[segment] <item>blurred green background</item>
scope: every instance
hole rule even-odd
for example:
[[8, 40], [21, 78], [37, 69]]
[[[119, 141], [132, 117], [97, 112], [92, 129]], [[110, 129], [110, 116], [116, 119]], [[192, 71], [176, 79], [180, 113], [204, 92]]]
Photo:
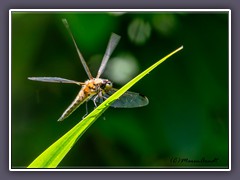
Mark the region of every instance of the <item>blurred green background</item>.
[[[77, 123], [85, 113], [85, 106], [81, 106], [68, 118], [60, 123], [56, 121], [76, 96], [80, 88], [76, 85], [48, 83], [29, 81], [27, 77], [37, 76], [60, 77], [84, 82], [87, 78], [70, 37], [62, 23], [61, 19], [66, 18], [79, 47], [93, 74], [95, 77], [112, 31], [121, 36], [120, 42], [113, 54], [102, 77], [112, 80], [117, 88], [122, 86], [132, 78], [169, 53], [183, 45], [184, 49], [166, 61], [135, 85], [131, 90], [146, 95], [150, 102], [146, 107], [131, 109], [119, 109], [109, 108], [87, 131], [62, 161], [59, 167], [80, 168], [144, 168], [228, 168], [228, 137], [229, 133], [228, 102], [228, 12], [154, 12], [140, 13], [74, 12], [65, 13], [57, 12], [52, 13], [40, 12], [13, 12], [11, 28], [12, 37], [11, 90], [11, 164], [14, 169], [28, 166], [36, 157]], [[93, 108], [93, 103], [88, 103], [90, 112]], [[188, 162], [183, 160], [197, 160], [200, 162]]]

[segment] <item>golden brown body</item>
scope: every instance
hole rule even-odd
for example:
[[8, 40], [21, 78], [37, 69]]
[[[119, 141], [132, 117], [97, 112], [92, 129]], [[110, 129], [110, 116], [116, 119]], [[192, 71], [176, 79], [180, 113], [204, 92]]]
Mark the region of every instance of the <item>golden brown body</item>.
[[58, 120], [58, 121], [62, 121], [63, 120], [73, 113], [79, 106], [93, 97], [93, 96], [98, 94], [101, 97], [103, 91], [107, 91], [112, 88], [112, 83], [105, 79], [97, 78], [95, 79], [87, 80], [82, 86], [82, 87], [77, 96], [67, 109], [66, 109], [62, 115]]
[[[110, 56], [120, 40], [120, 36], [114, 33], [112, 33], [110, 38], [104, 55], [96, 77], [94, 79], [79, 49], [78, 48], [72, 33], [71, 34], [70, 28], [66, 19], [62, 20], [73, 41], [74, 45], [76, 49], [81, 62], [88, 76], [89, 80], [85, 81], [84, 83], [59, 77], [29, 77], [28, 79], [30, 80], [46, 82], [57, 83], [65, 83], [76, 84], [82, 87], [77, 96], [74, 100], [57, 121], [61, 121], [66, 118], [73, 112], [82, 104], [90, 99], [93, 100], [95, 107], [98, 104], [100, 104], [112, 94], [117, 90], [112, 88], [112, 84], [109, 80], [100, 78], [101, 74], [103, 73]], [[126, 92], [123, 96], [110, 105], [113, 107], [124, 108], [128, 108], [139, 107], [144, 106], [148, 104], [148, 99], [144, 96], [140, 95], [137, 93], [130, 92]]]

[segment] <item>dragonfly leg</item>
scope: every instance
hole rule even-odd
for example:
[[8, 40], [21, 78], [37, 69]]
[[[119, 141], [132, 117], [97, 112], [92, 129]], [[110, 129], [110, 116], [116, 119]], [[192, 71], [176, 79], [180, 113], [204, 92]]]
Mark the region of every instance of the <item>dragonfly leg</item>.
[[83, 119], [88, 115], [88, 111], [87, 100], [85, 103], [86, 110], [86, 114], [81, 118]]
[[102, 98], [106, 100], [108, 97], [102, 96]]
[[99, 96], [97, 95], [96, 95], [93, 100], [95, 107], [96, 109], [97, 106], [96, 101]]

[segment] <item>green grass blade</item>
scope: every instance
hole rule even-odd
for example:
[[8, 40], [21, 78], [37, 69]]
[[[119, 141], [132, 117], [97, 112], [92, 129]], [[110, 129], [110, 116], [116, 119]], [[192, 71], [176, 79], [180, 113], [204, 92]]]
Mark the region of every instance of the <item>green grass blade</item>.
[[183, 47], [182, 45], [181, 47], [177, 49], [160, 60], [151, 66], [133, 79], [125, 85], [110, 97], [106, 100], [99, 106], [95, 109], [87, 116], [76, 125], [64, 135], [54, 143], [35, 159], [28, 167], [29, 168], [56, 168], [61, 161], [77, 141], [84, 133], [98, 118], [111, 104], [136, 83], [142, 78], [164, 61], [171, 56], [182, 49]]

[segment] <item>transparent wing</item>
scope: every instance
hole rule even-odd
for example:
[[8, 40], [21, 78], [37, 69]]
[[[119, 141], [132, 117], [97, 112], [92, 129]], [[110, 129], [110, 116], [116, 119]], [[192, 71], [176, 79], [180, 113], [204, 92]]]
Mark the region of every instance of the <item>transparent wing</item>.
[[71, 37], [73, 41], [74, 45], [76, 49], [82, 64], [89, 78], [89, 79], [93, 79], [93, 78], [89, 69], [86, 63], [86, 62], [83, 57], [79, 49], [78, 48], [78, 47], [72, 33], [71, 32], [69, 25], [66, 19], [62, 19], [62, 21]]
[[[148, 105], [149, 102], [147, 97], [138, 93], [127, 91], [118, 99], [111, 104], [111, 107], [120, 108], [133, 108], [140, 107]], [[96, 103], [101, 104], [105, 99], [109, 97], [118, 90], [113, 88], [109, 91], [109, 92], [103, 95], [105, 97], [103, 98], [99, 98], [101, 97], [96, 98]]]
[[116, 47], [121, 37], [118, 35], [114, 33], [112, 33], [106, 49], [106, 52], [105, 53], [99, 69], [96, 78], [99, 78], [103, 72], [110, 57], [112, 53]]
[[84, 84], [82, 82], [78, 82], [73, 80], [70, 80], [58, 77], [28, 77], [29, 80], [38, 81], [44, 82], [59, 83], [68, 83], [80, 85]]

